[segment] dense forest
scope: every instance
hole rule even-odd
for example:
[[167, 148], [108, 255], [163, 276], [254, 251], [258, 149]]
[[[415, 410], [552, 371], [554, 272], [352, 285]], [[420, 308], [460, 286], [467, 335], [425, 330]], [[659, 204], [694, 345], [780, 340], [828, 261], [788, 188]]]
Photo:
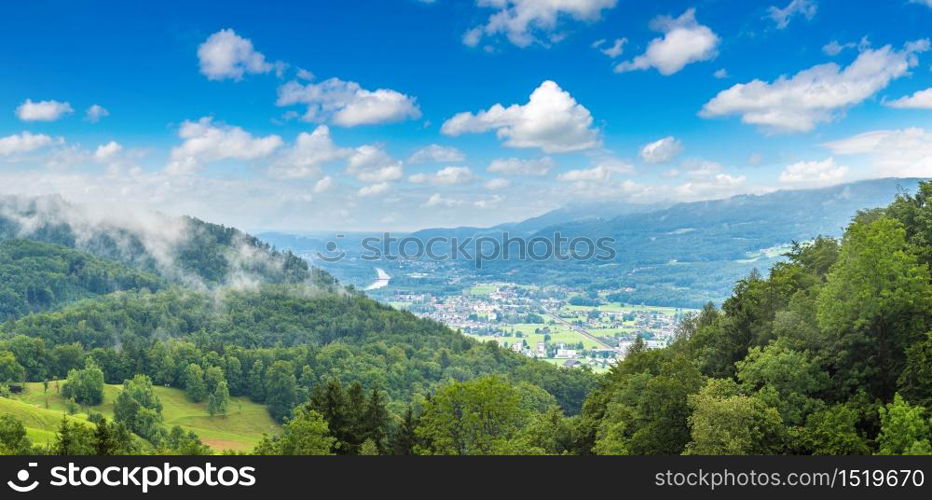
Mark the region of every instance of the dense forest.
[[[66, 305], [24, 303], [0, 328], [0, 379], [9, 382], [64, 379], [62, 391], [80, 405], [94, 405], [103, 382], [123, 384], [111, 422], [98, 418], [86, 427], [63, 418], [55, 442], [42, 449], [29, 442], [23, 423], [0, 416], [0, 452], [13, 453], [107, 454], [153, 452], [198, 454], [211, 452], [192, 433], [160, 424], [161, 405], [151, 386], [183, 387], [190, 399], [208, 401], [212, 413], [223, 414], [229, 395], [243, 395], [266, 405], [282, 431], [268, 435], [252, 452], [262, 454], [740, 454], [932, 454], [932, 273], [932, 183], [922, 183], [915, 194], [901, 193], [888, 207], [859, 212], [839, 240], [822, 237], [793, 247], [765, 276], [756, 271], [738, 282], [720, 309], [711, 303], [679, 324], [676, 342], [664, 349], [649, 350], [639, 341], [606, 376], [559, 368], [512, 354], [491, 343], [479, 344], [443, 326], [379, 304], [351, 290], [314, 286], [287, 280], [248, 287], [191, 288], [164, 275], [152, 280], [97, 263], [77, 271], [61, 269], [48, 285], [50, 296], [83, 299]], [[3, 266], [24, 267], [12, 275], [29, 283], [33, 260], [6, 257]], [[3, 285], [14, 294], [30, 293], [31, 287], [14, 281]], [[106, 275], [113, 293], [90, 277]]]

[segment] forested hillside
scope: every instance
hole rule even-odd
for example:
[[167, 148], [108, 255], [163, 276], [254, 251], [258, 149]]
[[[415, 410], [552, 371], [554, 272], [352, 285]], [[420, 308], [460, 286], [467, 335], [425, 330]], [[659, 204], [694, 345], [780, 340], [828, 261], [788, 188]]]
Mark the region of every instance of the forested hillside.
[[0, 321], [51, 308], [81, 299], [93, 297], [120, 290], [137, 289], [157, 290], [165, 283], [157, 276], [130, 268], [117, 262], [102, 259], [87, 253], [56, 245], [27, 240], [0, 240]]
[[928, 408], [932, 407], [932, 282], [928, 268], [932, 262], [932, 183], [924, 183], [916, 195], [901, 194], [888, 208], [859, 212], [840, 241], [824, 238], [793, 248], [787, 262], [776, 265], [766, 278], [755, 272], [737, 284], [734, 294], [717, 310], [710, 306], [681, 326], [680, 338], [672, 347], [658, 351], [634, 350], [587, 400], [580, 422], [577, 453], [687, 454], [932, 454]]
[[384, 306], [356, 293], [285, 284], [203, 290], [174, 285], [157, 290], [120, 291], [5, 322], [0, 330], [0, 381], [63, 379], [60, 393], [80, 408], [101, 405], [104, 382], [122, 384], [109, 423], [99, 415], [88, 428], [63, 418], [53, 446], [36, 450], [15, 417], [0, 420], [0, 450], [9, 453], [129, 453], [144, 450], [178, 453], [210, 453], [197, 436], [181, 428], [167, 429], [156, 386], [181, 387], [192, 401], [205, 402], [212, 418], [227, 418], [231, 396], [243, 396], [265, 405], [273, 418], [282, 423], [281, 431], [266, 436], [252, 452], [272, 454], [932, 454], [932, 372], [932, 183], [923, 183], [916, 194], [900, 194], [889, 207], [858, 212], [839, 240], [824, 237], [796, 245], [765, 275], [755, 271], [737, 283], [720, 310], [711, 304], [679, 325], [676, 341], [665, 349], [649, 350], [640, 342], [599, 381], [589, 371], [558, 369], [467, 338], [439, 324]]
[[102, 214], [82, 206], [72, 205], [56, 196], [37, 198], [0, 197], [0, 239], [30, 239], [82, 250], [103, 258], [114, 260], [139, 270], [156, 274], [170, 281], [192, 287], [238, 286], [262, 283], [311, 283], [325, 288], [333, 285], [332, 277], [315, 269], [311, 269], [305, 261], [288, 252], [279, 252], [260, 240], [237, 229], [209, 223], [188, 217], [174, 217], [151, 213]]
[[[198, 221], [154, 216], [158, 228], [140, 228], [108, 218], [97, 219], [54, 198], [0, 203], [0, 235], [0, 254], [4, 315], [0, 334], [0, 396], [28, 381], [27, 390], [35, 391], [36, 383], [53, 384], [74, 408], [93, 416], [103, 400], [104, 383], [123, 386], [108, 412], [115, 421], [86, 428], [64, 419], [58, 433], [85, 445], [35, 450], [18, 439], [0, 444], [0, 451], [88, 453], [95, 438], [87, 429], [125, 437], [112, 453], [151, 451], [197, 453], [206, 451], [195, 434], [166, 427], [158, 386], [180, 388], [193, 403], [205, 404], [214, 419], [238, 418], [230, 413], [230, 402], [242, 396], [265, 406], [273, 419], [283, 423], [294, 417], [294, 408], [316, 397], [331, 404], [330, 425], [340, 437], [332, 451], [357, 454], [366, 439], [381, 452], [389, 451], [389, 439], [402, 427], [406, 410], [420, 412], [428, 398], [446, 384], [494, 375], [506, 380], [537, 406], [577, 414], [587, 394], [595, 387], [596, 378], [590, 371], [562, 369], [509, 352], [493, 343], [482, 344], [444, 326], [380, 304], [357, 293], [340, 289], [330, 276], [237, 230]], [[4, 436], [20, 436], [17, 422], [5, 420], [12, 430]], [[352, 420], [365, 413], [369, 427]]]

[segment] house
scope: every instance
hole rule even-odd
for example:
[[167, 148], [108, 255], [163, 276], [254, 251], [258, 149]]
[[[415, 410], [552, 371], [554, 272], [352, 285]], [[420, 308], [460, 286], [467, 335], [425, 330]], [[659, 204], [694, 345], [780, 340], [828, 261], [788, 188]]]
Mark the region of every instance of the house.
[[581, 364], [580, 362], [574, 359], [570, 359], [566, 361], [563, 364], [564, 367], [572, 368], [580, 366]]

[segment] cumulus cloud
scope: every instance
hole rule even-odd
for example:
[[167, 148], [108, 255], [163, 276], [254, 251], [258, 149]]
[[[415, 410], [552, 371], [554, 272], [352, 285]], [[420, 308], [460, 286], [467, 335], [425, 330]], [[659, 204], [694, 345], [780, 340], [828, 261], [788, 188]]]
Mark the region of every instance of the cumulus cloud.
[[109, 111], [105, 108], [97, 104], [94, 104], [88, 108], [85, 113], [85, 120], [91, 123], [95, 123], [99, 122], [103, 118], [109, 116]]
[[115, 141], [110, 141], [109, 143], [98, 146], [95, 151], [93, 156], [96, 161], [103, 163], [111, 161], [116, 158], [119, 153], [123, 151], [123, 147]]
[[89, 157], [95, 162], [107, 166], [109, 172], [115, 174], [125, 170], [135, 171], [140, 168], [135, 162], [146, 154], [144, 150], [128, 150], [116, 141], [111, 141], [107, 143], [99, 145]]
[[498, 190], [505, 189], [511, 186], [511, 182], [509, 179], [501, 178], [493, 178], [484, 183], [484, 188], [488, 190]]
[[73, 112], [73, 109], [68, 102], [61, 102], [53, 100], [48, 100], [35, 102], [30, 99], [26, 99], [16, 110], [16, 114], [19, 119], [23, 121], [55, 121]]
[[251, 41], [238, 35], [231, 29], [224, 29], [211, 35], [198, 48], [197, 53], [200, 65], [200, 72], [210, 80], [221, 80], [226, 79], [241, 80], [245, 74], [258, 74], [271, 72], [273, 68], [273, 64], [267, 62], [263, 54], [255, 50]]
[[823, 53], [830, 56], [834, 56], [839, 54], [846, 49], [853, 48], [857, 45], [852, 42], [842, 44], [835, 40], [833, 40], [822, 47]]
[[695, 18], [695, 9], [690, 8], [676, 19], [670, 16], [660, 16], [651, 21], [650, 28], [663, 34], [663, 36], [652, 40], [644, 54], [636, 57], [632, 60], [623, 62], [615, 66], [615, 72], [622, 72], [655, 68], [663, 75], [674, 74], [690, 63], [714, 59], [717, 55], [717, 49], [720, 39], [709, 27], [698, 24]]
[[911, 95], [894, 100], [885, 102], [885, 105], [893, 108], [914, 109], [932, 109], [932, 88], [921, 90], [916, 92]]
[[870, 48], [870, 44], [869, 39], [865, 36], [857, 43], [854, 42], [840, 43], [836, 40], [833, 40], [821, 48], [824, 54], [831, 56], [835, 56], [848, 49], [857, 48], [860, 52]]
[[776, 25], [776, 29], [783, 29], [787, 27], [793, 17], [799, 15], [810, 21], [816, 15], [817, 11], [817, 3], [813, 0], [792, 0], [783, 8], [772, 6], [768, 8], [768, 16]]
[[438, 207], [454, 207], [462, 205], [462, 201], [449, 198], [445, 198], [438, 193], [435, 193], [429, 197], [429, 198], [422, 206], [427, 208]]
[[812, 130], [817, 124], [833, 120], [850, 107], [860, 103], [888, 85], [892, 80], [908, 74], [910, 68], [917, 64], [916, 53], [928, 50], [929, 44], [928, 39], [907, 43], [902, 50], [895, 50], [888, 45], [875, 50], [867, 49], [860, 53], [856, 60], [844, 69], [834, 63], [821, 64], [799, 72], [791, 77], [782, 76], [770, 83], [759, 80], [738, 84], [722, 91], [702, 108], [700, 116], [708, 118], [738, 114], [744, 123], [758, 125], [773, 132], [804, 132]]
[[467, 184], [473, 181], [475, 176], [469, 167], [446, 167], [432, 174], [421, 173], [410, 176], [409, 181], [413, 183], [428, 183], [436, 185], [458, 185]]
[[570, 170], [556, 177], [559, 181], [570, 182], [577, 182], [581, 181], [588, 182], [601, 182], [609, 179], [611, 172], [609, 169], [599, 166], [587, 169], [578, 169]]
[[461, 162], [465, 160], [465, 154], [457, 148], [443, 145], [433, 144], [428, 146], [421, 148], [416, 151], [408, 158], [407, 162], [413, 164], [427, 163], [431, 162], [446, 163]]
[[366, 124], [388, 123], [420, 118], [421, 114], [414, 98], [391, 89], [378, 89], [373, 91], [362, 88], [359, 83], [333, 78], [321, 82], [302, 84], [297, 81], [290, 81], [279, 87], [277, 106], [288, 106], [302, 104], [307, 105], [307, 110], [302, 119], [308, 121], [330, 121], [337, 125], [348, 127]]
[[390, 185], [387, 181], [361, 187], [357, 192], [358, 197], [367, 197], [374, 196], [382, 194], [386, 192], [390, 189]]
[[403, 176], [403, 168], [401, 162], [394, 159], [379, 146], [364, 145], [355, 149], [350, 156], [346, 170], [348, 174], [352, 175], [361, 182], [370, 183], [382, 183], [399, 179]]
[[497, 194], [488, 197], [479, 199], [473, 202], [473, 206], [479, 209], [491, 209], [499, 207], [506, 197]]
[[508, 158], [493, 160], [487, 168], [488, 172], [510, 175], [545, 176], [557, 164], [551, 157], [541, 157], [543, 158], [530, 159]]
[[7, 156], [31, 152], [61, 141], [44, 134], [35, 134], [25, 131], [18, 134], [0, 137], [0, 156]]
[[270, 175], [280, 178], [295, 179], [311, 177], [318, 175], [322, 166], [333, 161], [347, 158], [353, 153], [352, 149], [338, 147], [333, 141], [328, 126], [320, 125], [312, 133], [303, 132], [298, 135], [293, 146], [284, 151], [273, 163], [269, 171]]
[[640, 149], [639, 154], [640, 158], [647, 163], [656, 164], [668, 163], [675, 159], [682, 151], [683, 147], [680, 141], [671, 136], [669, 136], [645, 145]]
[[527, 104], [516, 104], [506, 107], [497, 103], [487, 110], [476, 113], [465, 112], [457, 114], [444, 123], [441, 130], [445, 135], [456, 136], [467, 133], [480, 133], [495, 130], [498, 137], [506, 146], [520, 148], [538, 148], [548, 153], [558, 153], [583, 150], [598, 146], [601, 142], [598, 130], [592, 127], [593, 119], [590, 112], [553, 81], [544, 81], [531, 95]]
[[929, 177], [932, 170], [932, 131], [921, 128], [909, 128], [894, 130], [880, 130], [867, 132], [843, 139], [824, 144], [834, 155], [863, 155], [869, 157], [877, 174], [883, 176], [910, 177]]
[[561, 38], [561, 34], [554, 34], [561, 22], [567, 19], [579, 21], [592, 22], [599, 20], [604, 10], [611, 9], [617, 4], [616, 0], [475, 0], [478, 6], [496, 10], [484, 24], [472, 28], [463, 35], [463, 43], [469, 46], [476, 46], [485, 38], [503, 35], [512, 43], [519, 47], [526, 47], [534, 43], [543, 41], [548, 42]]
[[331, 176], [326, 176], [316, 181], [314, 188], [314, 193], [321, 193], [329, 191], [333, 185], [333, 180]]
[[823, 186], [837, 184], [844, 180], [849, 171], [847, 167], [836, 164], [834, 158], [830, 157], [821, 161], [802, 161], [789, 165], [783, 170], [779, 176], [779, 182], [786, 184], [802, 186]]
[[729, 75], [727, 70], [724, 68], [720, 68], [713, 73], [713, 76], [717, 79], [723, 79], [728, 78]]
[[675, 198], [681, 201], [694, 201], [729, 197], [747, 191], [746, 176], [739, 176], [728, 174], [722, 165], [709, 161], [698, 161], [685, 165], [687, 169], [686, 174], [688, 180], [673, 187], [672, 192]]
[[616, 38], [611, 44], [606, 46], [607, 40], [601, 39], [592, 44], [592, 47], [598, 49], [603, 54], [613, 59], [619, 57], [623, 52], [623, 47], [627, 42], [627, 38]]
[[205, 163], [223, 160], [253, 160], [269, 156], [284, 143], [279, 135], [270, 135], [263, 137], [256, 137], [239, 127], [213, 122], [212, 117], [204, 117], [195, 122], [185, 121], [179, 129], [178, 136], [183, 140], [182, 144], [172, 149], [170, 156], [170, 162], [167, 168], [169, 172], [177, 174], [190, 173]]

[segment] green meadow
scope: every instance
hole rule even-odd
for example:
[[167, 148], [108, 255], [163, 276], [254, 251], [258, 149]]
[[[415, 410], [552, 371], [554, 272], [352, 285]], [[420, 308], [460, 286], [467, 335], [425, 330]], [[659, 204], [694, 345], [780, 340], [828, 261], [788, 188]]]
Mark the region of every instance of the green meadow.
[[[163, 407], [162, 412], [165, 426], [169, 428], [178, 425], [197, 434], [203, 442], [218, 452], [224, 450], [247, 451], [253, 448], [265, 434], [276, 433], [279, 427], [269, 415], [265, 407], [242, 397], [231, 398], [228, 414], [223, 416], [209, 416], [206, 403], [193, 403], [182, 390], [164, 387], [154, 387]], [[26, 383], [24, 392], [9, 398], [0, 398], [0, 413], [11, 414], [24, 422], [30, 437], [37, 445], [52, 441], [63, 417], [69, 413], [69, 402], [59, 394], [60, 382], [52, 380], [46, 392], [42, 383]], [[114, 402], [121, 389], [120, 385], [105, 385], [103, 404], [91, 407], [78, 407], [76, 412], [68, 418], [91, 425], [87, 420], [88, 414], [97, 412], [112, 420]]]

